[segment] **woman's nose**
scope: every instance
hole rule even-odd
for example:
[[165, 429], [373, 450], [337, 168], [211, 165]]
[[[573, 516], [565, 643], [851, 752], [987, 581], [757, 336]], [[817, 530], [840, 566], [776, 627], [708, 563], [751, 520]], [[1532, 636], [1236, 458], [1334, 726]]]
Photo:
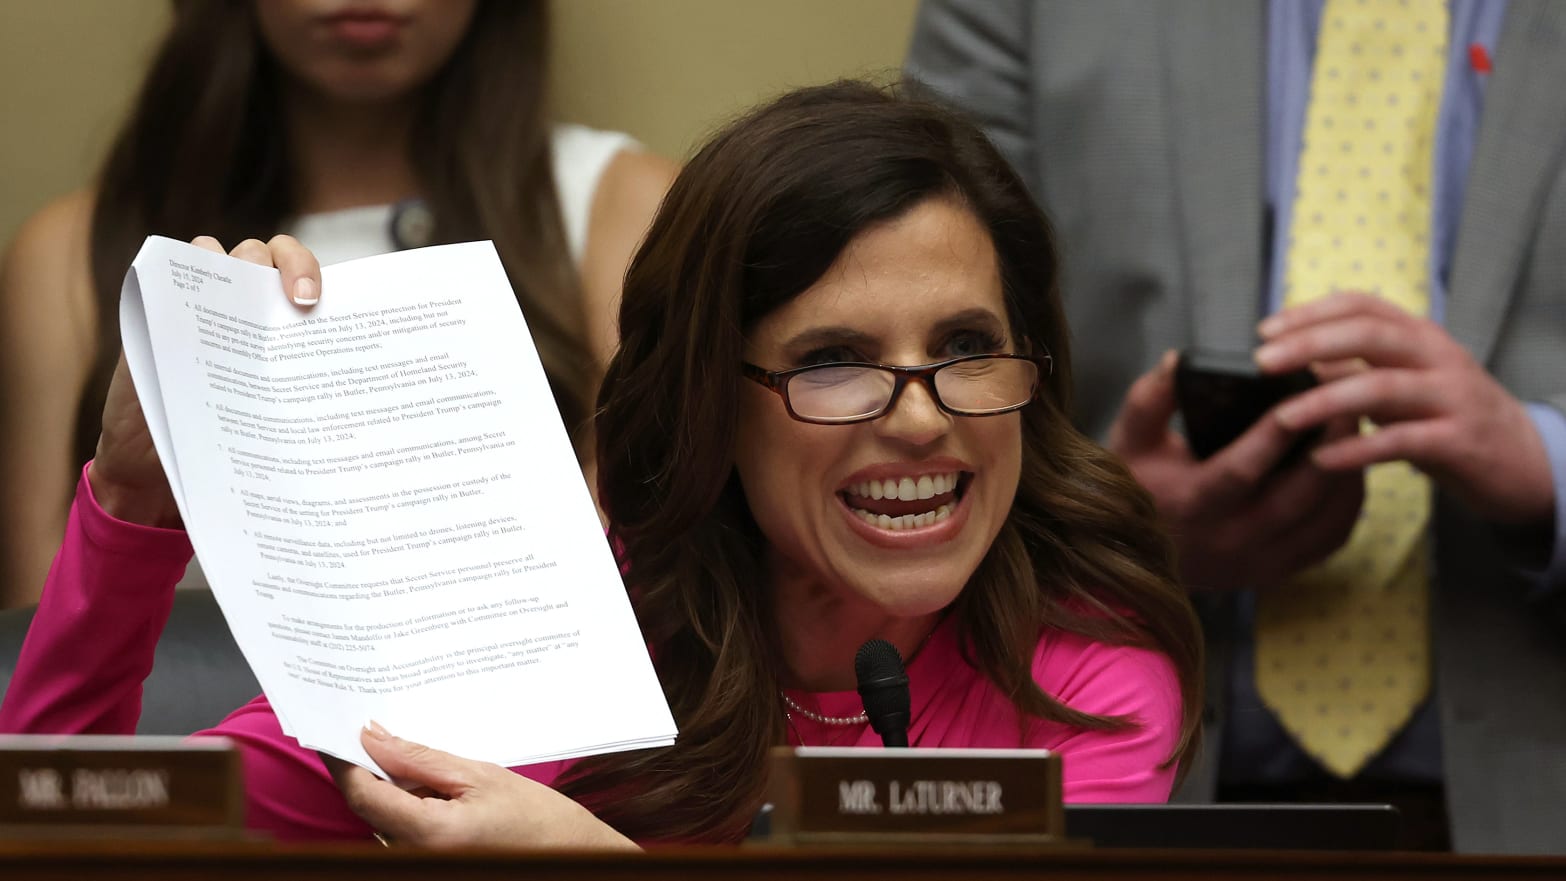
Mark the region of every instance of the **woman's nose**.
[[922, 378], [909, 381], [888, 412], [875, 422], [879, 433], [886, 437], [917, 446], [927, 445], [938, 439], [950, 430], [952, 416], [939, 407], [931, 390]]

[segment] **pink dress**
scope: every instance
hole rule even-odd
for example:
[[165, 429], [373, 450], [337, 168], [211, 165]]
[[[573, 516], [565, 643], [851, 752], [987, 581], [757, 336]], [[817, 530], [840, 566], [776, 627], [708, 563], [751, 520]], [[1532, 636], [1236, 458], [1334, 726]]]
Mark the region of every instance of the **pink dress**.
[[[97, 504], [84, 477], [79, 484], [63, 546], [50, 572], [42, 600], [0, 710], [0, 733], [133, 733], [140, 713], [141, 683], [151, 670], [155, 647], [172, 602], [174, 586], [193, 552], [184, 532], [138, 526], [113, 519]], [[908, 667], [912, 702], [910, 744], [925, 747], [1040, 747], [1063, 755], [1065, 799], [1076, 802], [1151, 802], [1167, 800], [1176, 769], [1164, 766], [1177, 741], [1182, 702], [1175, 672], [1166, 656], [1146, 650], [1102, 645], [1071, 634], [1045, 633], [1032, 659], [1035, 679], [1046, 692], [1079, 711], [1132, 718], [1140, 724], [1123, 732], [1084, 731], [1053, 723], [1030, 723], [1025, 735], [1016, 708], [960, 656], [954, 627], [941, 625]], [[264, 694], [238, 709], [204, 735], [223, 735], [237, 743], [243, 754], [250, 827], [285, 840], [368, 838], [371, 829], [350, 811], [318, 756], [283, 734]], [[790, 742], [812, 745], [879, 746], [879, 737], [866, 725], [819, 725], [794, 712], [790, 722]], [[795, 693], [789, 696], [806, 709], [828, 716], [853, 716], [861, 709], [856, 692]], [[545, 784], [556, 779], [569, 763], [558, 762], [512, 769]]]

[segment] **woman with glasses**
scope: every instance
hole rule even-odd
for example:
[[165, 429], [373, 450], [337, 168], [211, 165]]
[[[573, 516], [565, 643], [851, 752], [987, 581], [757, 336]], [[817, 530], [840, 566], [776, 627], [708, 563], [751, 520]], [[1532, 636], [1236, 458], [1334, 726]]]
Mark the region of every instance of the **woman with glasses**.
[[[907, 660], [912, 704], [908, 743], [925, 747], [1042, 747], [1062, 753], [1068, 801], [1163, 801], [1196, 744], [1200, 663], [1198, 630], [1148, 499], [1119, 464], [1070, 425], [1068, 349], [1050, 229], [1015, 175], [974, 127], [932, 106], [862, 84], [844, 83], [792, 93], [734, 123], [699, 152], [677, 179], [626, 277], [619, 347], [603, 385], [596, 424], [601, 498], [625, 564], [625, 579], [680, 733], [674, 747], [508, 770], [429, 751], [370, 727], [364, 744], [387, 771], [434, 794], [415, 795], [349, 767], [334, 781], [319, 759], [284, 736], [263, 697], [214, 728], [245, 747], [251, 823], [281, 837], [362, 837], [375, 830], [424, 844], [624, 846], [657, 841], [737, 841], [763, 798], [766, 750], [775, 745], [879, 746], [855, 691], [854, 652], [871, 637], [890, 641]], [[131, 521], [162, 471], [127, 437], [106, 437], [74, 514], [99, 534], [164, 541]], [[35, 730], [112, 717], [135, 703], [134, 682], [95, 690], [90, 683], [43, 701], [7, 701], [0, 725]], [[71, 620], [56, 608], [90, 606], [103, 586], [56, 575], [32, 638], [43, 644], [123, 622]], [[254, 258], [280, 266], [286, 283], [317, 272], [308, 252], [281, 241]], [[140, 424], [128, 383], [112, 394], [105, 425]], [[150, 608], [173, 581], [123, 573]], [[78, 539], [57, 571], [86, 572], [77, 561], [111, 553]], [[46, 687], [51, 673], [24, 660], [12, 690]], [[149, 658], [157, 630], [151, 613], [133, 650]]]

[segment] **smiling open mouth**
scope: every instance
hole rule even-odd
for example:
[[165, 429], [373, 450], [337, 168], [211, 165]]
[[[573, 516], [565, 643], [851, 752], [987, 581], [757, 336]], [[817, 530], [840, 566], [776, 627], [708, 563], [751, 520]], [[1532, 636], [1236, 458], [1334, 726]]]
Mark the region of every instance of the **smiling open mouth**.
[[838, 495], [851, 512], [870, 525], [889, 531], [898, 531], [928, 526], [949, 518], [972, 478], [969, 472], [945, 472], [883, 480], [865, 481], [840, 490]]

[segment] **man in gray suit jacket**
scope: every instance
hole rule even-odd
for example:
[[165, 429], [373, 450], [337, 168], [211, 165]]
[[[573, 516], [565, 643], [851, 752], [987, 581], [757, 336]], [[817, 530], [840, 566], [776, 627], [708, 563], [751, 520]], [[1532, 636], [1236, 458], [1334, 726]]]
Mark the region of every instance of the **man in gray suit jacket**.
[[[1324, 774], [1282, 734], [1251, 686], [1253, 597], [1342, 544], [1360, 507], [1362, 467], [1380, 460], [1408, 460], [1435, 480], [1433, 606], [1434, 690], [1408, 727], [1360, 775], [1374, 785], [1427, 782], [1443, 788], [1454, 848], [1469, 852], [1566, 852], [1566, 516], [1566, 78], [1566, 4], [1537, 0], [1451, 0], [1451, 52], [1438, 141], [1432, 238], [1435, 321], [1411, 318], [1365, 297], [1341, 296], [1291, 312], [1267, 330], [1269, 369], [1357, 356], [1369, 369], [1323, 385], [1301, 408], [1263, 420], [1227, 449], [1198, 463], [1169, 426], [1175, 411], [1169, 351], [1190, 346], [1245, 351], [1257, 346], [1257, 321], [1276, 308], [1281, 248], [1271, 231], [1293, 202], [1292, 182], [1280, 175], [1300, 149], [1284, 123], [1303, 114], [1282, 97], [1288, 47], [1310, 46], [1322, 3], [1296, 0], [925, 0], [906, 71], [976, 116], [1030, 184], [1054, 223], [1063, 255], [1080, 425], [1119, 451], [1157, 500], [1181, 546], [1185, 575], [1209, 625], [1210, 659], [1207, 753], [1188, 779], [1182, 798], [1209, 801], [1223, 783], [1303, 784]], [[1332, 452], [1274, 472], [1296, 429], [1331, 423]], [[1374, 417], [1383, 431], [1354, 440], [1342, 424]]]

